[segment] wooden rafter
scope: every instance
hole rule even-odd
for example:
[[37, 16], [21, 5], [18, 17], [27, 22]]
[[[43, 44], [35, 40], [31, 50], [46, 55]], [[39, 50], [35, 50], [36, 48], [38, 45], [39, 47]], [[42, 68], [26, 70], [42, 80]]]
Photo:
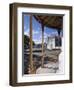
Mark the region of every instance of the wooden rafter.
[[63, 16], [59, 16], [55, 15], [57, 16], [51, 15], [52, 16], [39, 15], [34, 15], [35, 19], [40, 23], [45, 25], [44, 26], [52, 28], [61, 29], [62, 29], [63, 23]]

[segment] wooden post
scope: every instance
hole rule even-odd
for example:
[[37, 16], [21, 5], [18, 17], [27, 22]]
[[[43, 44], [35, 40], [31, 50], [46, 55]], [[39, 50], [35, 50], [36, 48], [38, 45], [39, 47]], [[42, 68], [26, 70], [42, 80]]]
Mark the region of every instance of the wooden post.
[[58, 36], [60, 36], [61, 29], [60, 31], [60, 29], [56, 30], [58, 31]]
[[58, 48], [60, 44], [60, 40], [59, 42], [60, 38], [60, 34], [61, 30], [59, 28], [58, 31]]
[[44, 25], [42, 23], [42, 60], [41, 67], [44, 67]]
[[33, 72], [33, 63], [32, 50], [32, 15], [30, 15], [30, 74], [34, 73]]

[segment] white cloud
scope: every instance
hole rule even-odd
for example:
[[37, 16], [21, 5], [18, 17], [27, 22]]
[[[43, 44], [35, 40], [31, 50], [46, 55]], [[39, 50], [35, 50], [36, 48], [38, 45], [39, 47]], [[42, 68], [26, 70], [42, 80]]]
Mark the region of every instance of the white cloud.
[[24, 35], [30, 36], [29, 35], [29, 29], [25, 29], [24, 31]]
[[[24, 34], [29, 35], [29, 29], [26, 29], [26, 27], [24, 27]], [[39, 34], [40, 32], [36, 30], [32, 30], [32, 34], [35, 35], [35, 34]]]
[[24, 30], [26, 30], [25, 24], [24, 26]]
[[39, 32], [37, 30], [33, 30], [33, 34], [39, 34]]
[[[44, 39], [46, 39], [49, 35], [50, 37], [50, 35], [44, 32]], [[40, 36], [40, 40], [42, 37], [42, 33]]]
[[59, 34], [57, 32], [53, 32], [52, 31], [51, 36], [54, 35], [52, 36]]
[[38, 37], [39, 38], [34, 37], [36, 38], [33, 38], [33, 41], [37, 44], [41, 43], [42, 42], [42, 38]]
[[43, 41], [40, 39], [36, 40], [34, 40], [36, 44], [39, 44]]
[[45, 32], [44, 31], [44, 36], [48, 36], [49, 35]]

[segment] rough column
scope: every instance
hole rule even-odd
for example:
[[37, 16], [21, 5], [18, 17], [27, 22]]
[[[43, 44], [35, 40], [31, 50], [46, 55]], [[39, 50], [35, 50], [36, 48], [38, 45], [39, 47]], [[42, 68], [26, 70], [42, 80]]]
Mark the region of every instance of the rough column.
[[44, 25], [42, 23], [42, 58], [41, 67], [44, 67]]
[[30, 74], [34, 73], [33, 72], [33, 63], [32, 50], [32, 15], [30, 15]]

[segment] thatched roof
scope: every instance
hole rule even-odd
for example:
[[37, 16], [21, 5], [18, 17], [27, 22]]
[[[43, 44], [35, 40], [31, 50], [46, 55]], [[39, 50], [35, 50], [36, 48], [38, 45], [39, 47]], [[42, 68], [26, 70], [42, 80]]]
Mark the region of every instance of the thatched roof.
[[52, 16], [39, 15], [34, 15], [35, 19], [40, 23], [44, 24], [44, 26], [52, 28], [57, 28], [55, 29], [61, 30], [63, 26], [63, 16], [59, 16], [55, 15], [57, 16], [50, 15]]

